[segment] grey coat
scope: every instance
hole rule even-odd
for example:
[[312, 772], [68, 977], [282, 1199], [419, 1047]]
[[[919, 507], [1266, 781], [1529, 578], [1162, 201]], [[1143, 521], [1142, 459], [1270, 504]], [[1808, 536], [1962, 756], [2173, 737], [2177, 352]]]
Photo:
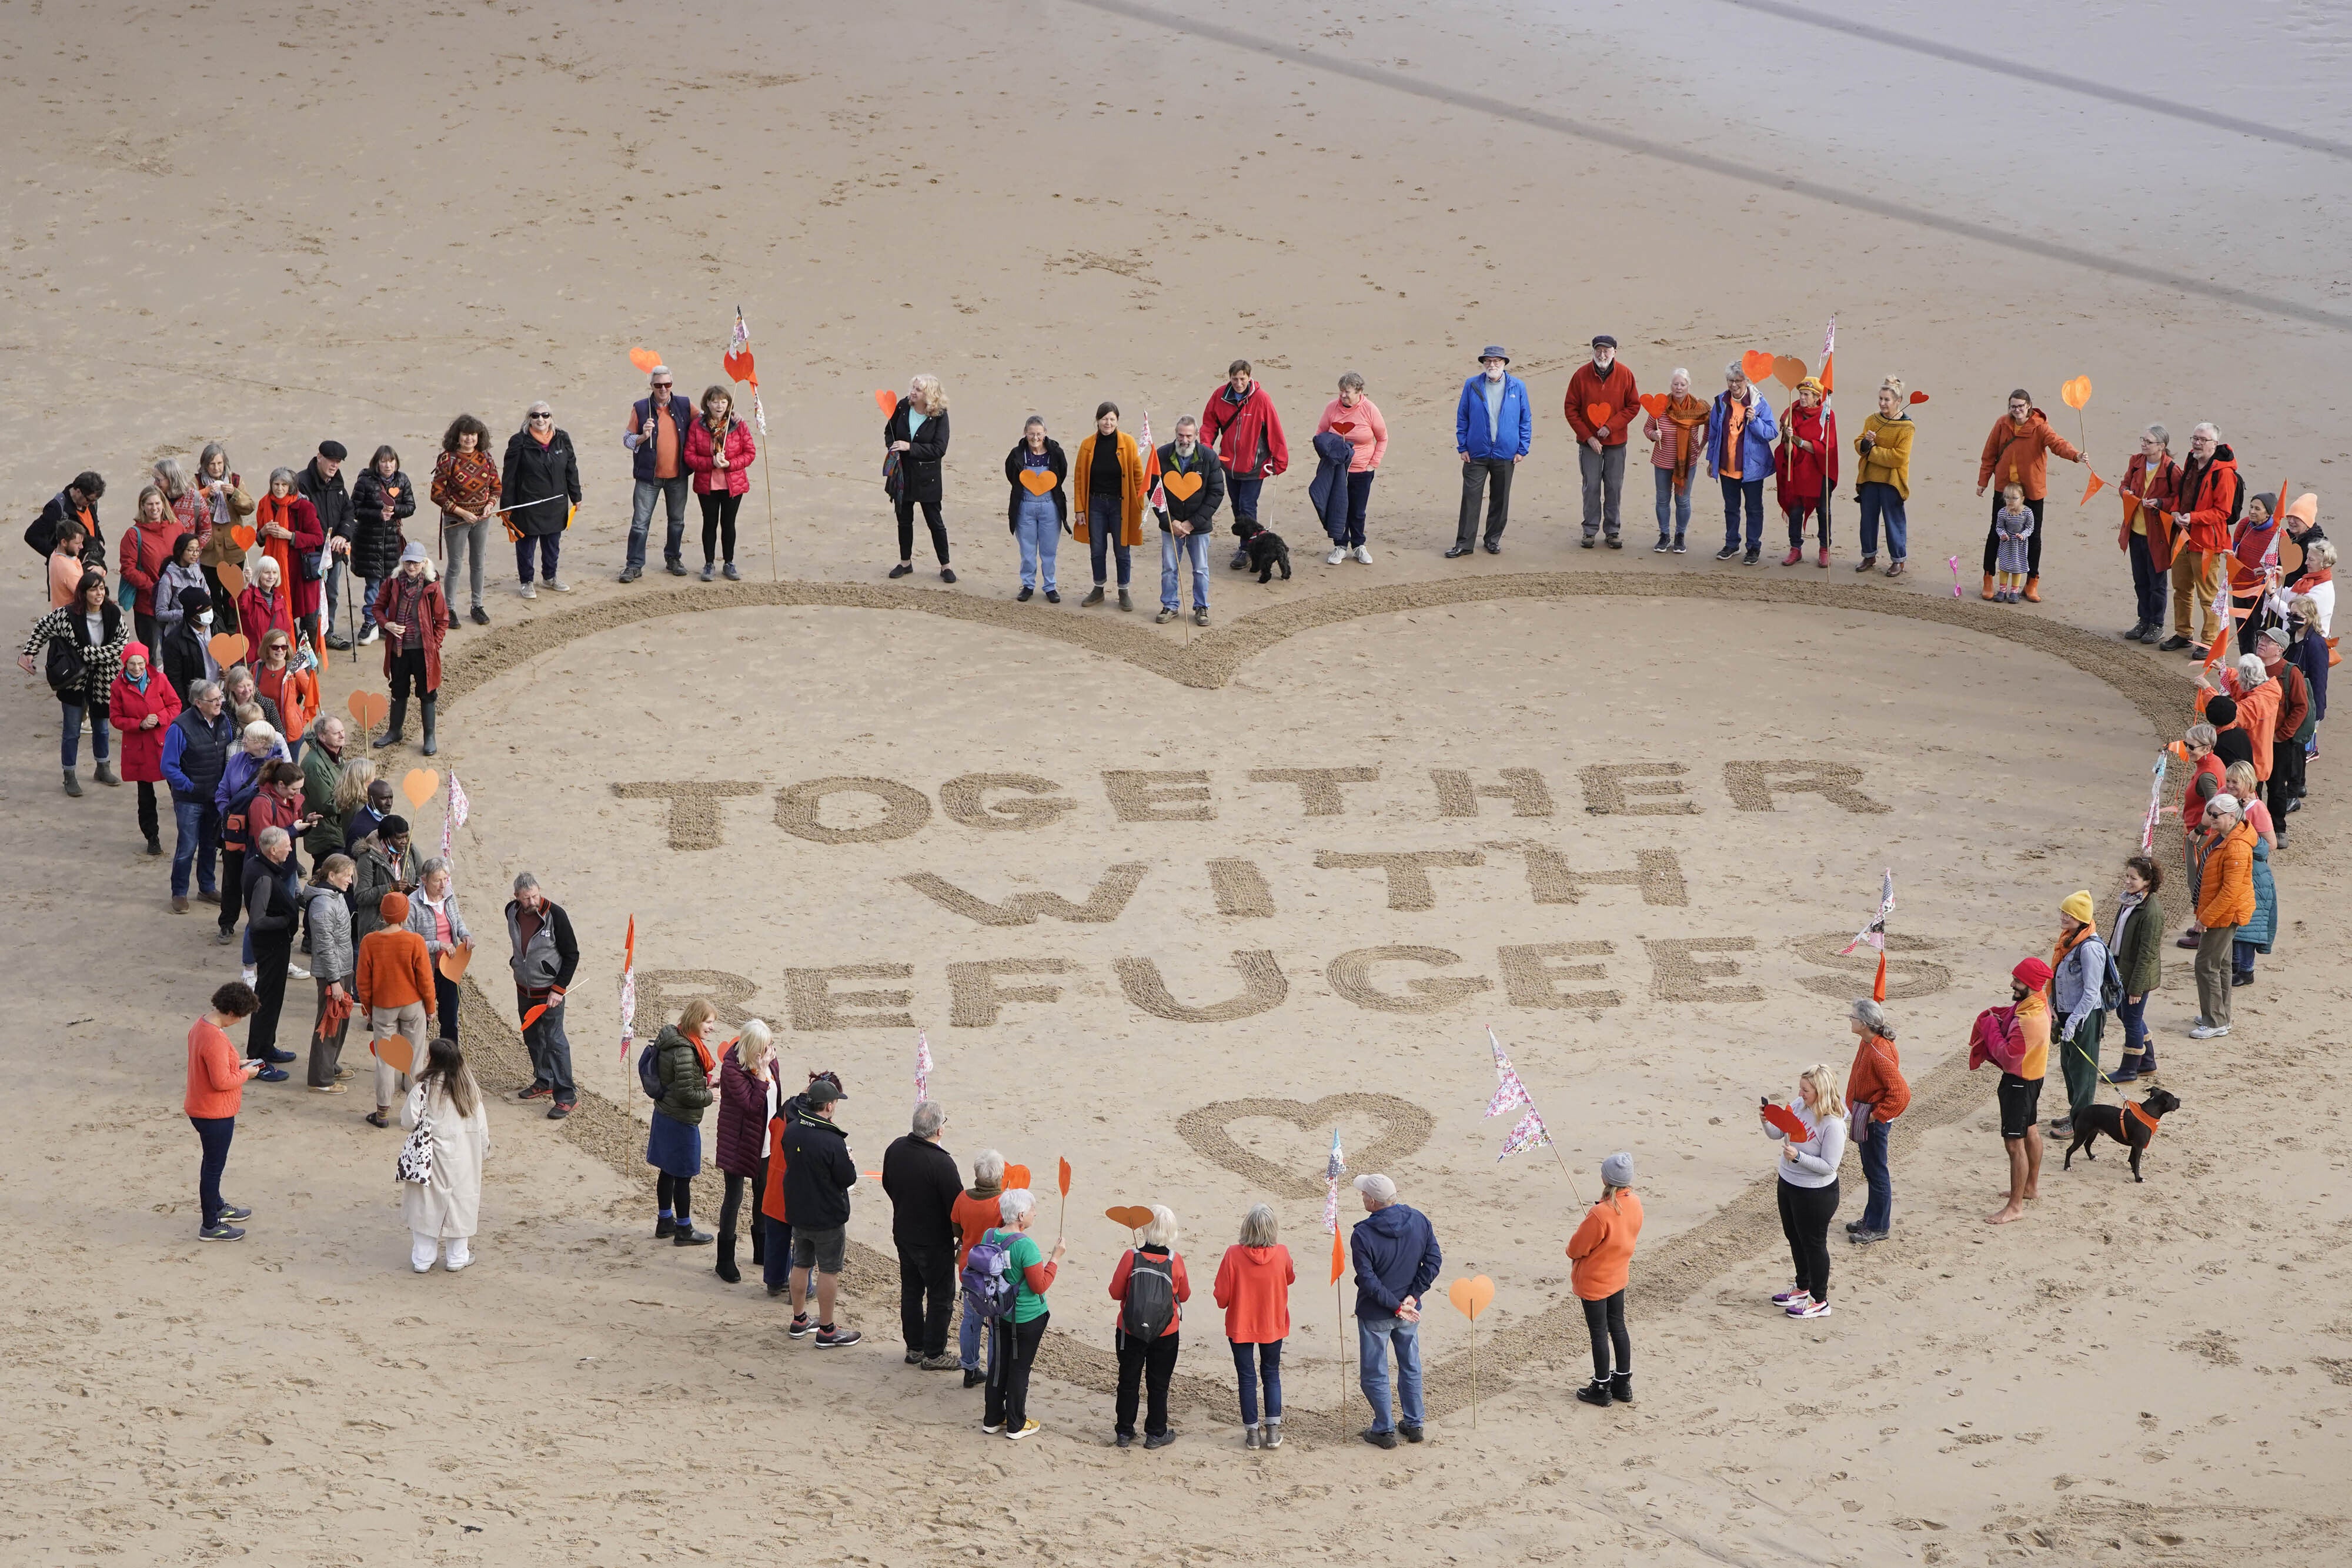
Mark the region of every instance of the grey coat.
[[401, 883], [414, 887], [418, 881], [419, 862], [413, 841], [395, 862], [373, 834], [355, 849], [356, 877], [351, 895], [355, 936], [364, 937], [383, 926], [380, 907], [383, 894], [397, 890]]
[[311, 942], [310, 964], [313, 977], [320, 981], [341, 981], [348, 986], [355, 975], [355, 953], [351, 912], [342, 892], [324, 883], [307, 887], [302, 894]]
[[[436, 940], [437, 923], [432, 912], [426, 905], [421, 892], [410, 895], [410, 909], [405, 927], [425, 938], [429, 955], [436, 958], [448, 948]], [[452, 936], [457, 946], [469, 946], [473, 944], [470, 932], [459, 910], [457, 894], [453, 883], [443, 904], [449, 920]]]

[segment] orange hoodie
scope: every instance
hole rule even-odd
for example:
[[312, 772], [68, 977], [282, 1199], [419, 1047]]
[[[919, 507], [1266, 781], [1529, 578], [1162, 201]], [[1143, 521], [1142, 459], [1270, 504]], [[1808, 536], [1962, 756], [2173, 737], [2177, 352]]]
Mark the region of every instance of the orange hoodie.
[[430, 1012], [436, 1001], [434, 972], [425, 937], [404, 927], [409, 909], [406, 895], [390, 891], [379, 901], [379, 913], [387, 925], [362, 938], [358, 948], [353, 994], [360, 1006], [373, 1009], [392, 1009], [420, 1003]]
[[2078, 461], [2081, 454], [2051, 428], [2042, 410], [2033, 407], [2022, 425], [2004, 414], [1998, 419], [1988, 436], [1981, 455], [1978, 486], [2018, 484], [2028, 501], [2045, 499], [2047, 455], [2053, 453], [2068, 461]]
[[1638, 1194], [1629, 1189], [1617, 1193], [1614, 1201], [1595, 1202], [1564, 1249], [1572, 1261], [1571, 1282], [1576, 1294], [1584, 1301], [1602, 1301], [1626, 1287], [1631, 1259], [1644, 1216]]

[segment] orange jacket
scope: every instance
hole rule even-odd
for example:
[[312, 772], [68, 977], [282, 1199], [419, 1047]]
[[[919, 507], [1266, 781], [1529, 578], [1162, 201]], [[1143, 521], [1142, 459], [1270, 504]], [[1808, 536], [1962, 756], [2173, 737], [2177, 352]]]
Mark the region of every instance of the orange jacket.
[[1294, 1261], [1285, 1246], [1248, 1247], [1230, 1246], [1221, 1261], [1213, 1287], [1213, 1301], [1225, 1310], [1225, 1336], [1235, 1344], [1278, 1343], [1288, 1336], [1291, 1325], [1287, 1304], [1287, 1292], [1297, 1278]]
[[[2144, 529], [2151, 567], [2159, 572], [2169, 570], [2179, 530], [2170, 515], [2177, 509], [2177, 492], [2180, 476], [2179, 466], [2168, 454], [2151, 472], [2143, 455], [2136, 454], [2130, 460], [2118, 490], [2122, 497], [2123, 514], [2117, 538], [2119, 549], [2127, 549], [2137, 522]], [[2148, 503], [2143, 512], [2141, 499]]]
[[1576, 1294], [1584, 1301], [1602, 1301], [1626, 1287], [1630, 1262], [1644, 1216], [1638, 1195], [1630, 1189], [1617, 1193], [1614, 1207], [1607, 1201], [1594, 1203], [1564, 1250], [1572, 1260], [1571, 1283]]
[[2005, 414], [1997, 420], [1987, 439], [1980, 456], [1979, 486], [2019, 484], [2027, 500], [2044, 499], [2046, 493], [2046, 460], [2051, 452], [2066, 460], [2078, 461], [2081, 454], [2051, 428], [2042, 410], [2033, 407], [2021, 425]]
[[189, 1030], [184, 1113], [192, 1118], [211, 1119], [236, 1116], [240, 1108], [245, 1075], [239, 1055], [227, 1035], [207, 1018], [199, 1018]]
[[2217, 444], [2213, 457], [2190, 485], [2184, 484], [2179, 498], [2178, 510], [2189, 517], [2185, 543], [2180, 548], [2216, 555], [2229, 549], [2233, 523], [2242, 509], [2242, 493], [2231, 449], [2225, 444]]
[[2202, 860], [2197, 909], [2198, 923], [2208, 930], [2244, 925], [2255, 915], [2256, 903], [2252, 879], [2254, 829], [2242, 820], [2217, 843], [2209, 844]]
[[389, 927], [372, 932], [362, 939], [358, 948], [353, 994], [359, 1005], [371, 1009], [391, 1009], [419, 1003], [430, 1012], [436, 1004], [434, 973], [424, 936], [404, 927]]
[[1884, 1124], [1896, 1119], [1910, 1103], [1911, 1092], [1900, 1069], [1898, 1052], [1894, 1041], [1874, 1034], [1863, 1039], [1851, 1069], [1845, 1095], [1848, 1104], [1869, 1103], [1874, 1108], [1874, 1120]]
[[2258, 780], [2267, 780], [2271, 771], [2277, 722], [2284, 688], [2277, 680], [2267, 680], [2249, 692], [2242, 690], [2234, 670], [2225, 674], [2224, 686], [2237, 706], [2238, 716], [2234, 726], [2246, 731], [2252, 753], [2252, 761]]

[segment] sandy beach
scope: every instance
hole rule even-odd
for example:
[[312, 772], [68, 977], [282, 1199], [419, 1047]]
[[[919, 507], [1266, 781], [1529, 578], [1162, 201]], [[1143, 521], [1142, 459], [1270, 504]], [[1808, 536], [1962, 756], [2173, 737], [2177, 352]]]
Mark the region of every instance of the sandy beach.
[[[822, 1562], [2294, 1564], [2351, 1552], [2352, 1195], [2335, 1138], [2345, 843], [2338, 745], [2276, 861], [2282, 928], [2226, 1039], [2192, 1042], [2190, 954], [2147, 1008], [2180, 1101], [2133, 1185], [2121, 1150], [2056, 1167], [2022, 1223], [1993, 1229], [2004, 1175], [1990, 1074], [1966, 1071], [1968, 1028], [2087, 887], [2106, 923], [2159, 747], [2188, 723], [2193, 666], [2116, 634], [2132, 619], [2112, 490], [2078, 505], [2086, 476], [2053, 464], [2042, 603], [1977, 598], [1979, 448], [2020, 384], [2112, 486], [2147, 422], [2215, 420], [2252, 487], [2318, 491], [2348, 462], [2335, 371], [2351, 315], [2341, 17], [2272, 4], [2208, 32], [2103, 4], [1986, 6], [1977, 21], [1759, 0], [1293, 11], [1055, 0], [660, 15], [577, 1], [176, 8], [15, 2], [0, 98], [15, 112], [0, 357], [21, 404], [6, 486], [26, 518], [79, 469], [107, 477], [110, 539], [143, 469], [225, 443], [252, 482], [328, 438], [429, 467], [461, 410], [500, 444], [544, 397], [580, 452], [585, 498], [562, 547], [574, 593], [516, 595], [511, 550], [490, 551], [489, 625], [453, 631], [433, 768], [464, 785], [472, 817], [453, 837], [467, 918], [491, 940], [467, 982], [463, 1041], [495, 1103], [478, 1264], [412, 1275], [394, 1176], [362, 1092], [246, 1091], [227, 1190], [257, 1211], [234, 1247], [196, 1243], [195, 1142], [180, 1111], [189, 1021], [234, 973], [208, 909], [174, 916], [127, 789], [58, 789], [57, 709], [37, 677], [12, 685], [1, 917], [33, 979], [5, 1047], [12, 1110], [0, 1551], [9, 1561], [594, 1565], [777, 1551]], [[854, 1202], [844, 1312], [861, 1345], [823, 1353], [786, 1337], [784, 1303], [714, 1277], [709, 1252], [656, 1245], [637, 1082], [616, 1008], [624, 932], [635, 927], [640, 1033], [704, 997], [775, 1026], [786, 1079], [829, 1067], [860, 1168], [906, 1131], [918, 1030], [967, 1169], [984, 1147], [1035, 1172], [1046, 1228], [1070, 1239], [1031, 1412], [1045, 1425], [1014, 1447], [977, 1432], [980, 1392], [901, 1364], [888, 1204], [870, 1182]], [[1849, 484], [1830, 570], [1714, 560], [1720, 497], [1702, 482], [1686, 556], [1654, 555], [1645, 444], [1628, 464], [1630, 549], [1580, 549], [1578, 473], [1561, 401], [1595, 331], [1613, 334], [1643, 391], [1750, 350], [1817, 363], [1839, 321], [1835, 407], [1850, 436], [1883, 373], [1927, 400], [1913, 462], [1907, 576], [1859, 575]], [[1212, 624], [1153, 621], [1156, 538], [1136, 553], [1137, 609], [1084, 608], [1086, 549], [1064, 541], [1061, 602], [1020, 602], [1001, 466], [1040, 413], [1073, 455], [1101, 399], [1162, 440], [1248, 357], [1279, 407], [1293, 455], [1263, 519], [1292, 541], [1295, 576], [1261, 585], [1213, 548]], [[1835, 952], [1897, 887], [1890, 1007], [1916, 1100], [1897, 1126], [1895, 1232], [1834, 1255], [1836, 1316], [1791, 1323], [1765, 1299], [1789, 1282], [1753, 1102], [1816, 1061], [1843, 1069], [1868, 962]], [[690, 397], [742, 308], [770, 432], [743, 510], [740, 583], [615, 580], [629, 521], [629, 350], [650, 348]], [[1496, 1301], [1474, 1326], [1440, 1298], [1425, 1321], [1427, 1445], [1380, 1453], [1355, 1440], [1365, 1407], [1328, 1279], [1323, 1165], [1333, 1131], [1433, 1221], [1447, 1260]], [[1180, 1442], [1113, 1448], [1108, 1206], [1169, 1204], [1194, 1282], [1173, 1393]], [[496, 933], [518, 872], [532, 871], [578, 929], [579, 1113], [564, 1124], [513, 1098], [528, 1077]], [[1245, 1452], [1207, 1287], [1253, 1203], [1271, 1203], [1298, 1266], [1275, 1453]], [[1648, 1217], [1630, 1288], [1639, 1403], [1596, 1412], [1564, 1245], [1600, 1161], [1633, 1153]], [[945, 508], [960, 581], [888, 580], [877, 392], [936, 373], [953, 408]], [[1452, 561], [1458, 470], [1451, 416], [1475, 355], [1506, 345], [1536, 409], [1503, 552]], [[1370, 504], [1369, 564], [1329, 565], [1307, 498], [1308, 436], [1351, 369], [1391, 433]], [[1490, 1028], [1527, 1082], [1561, 1157], [1497, 1159]], [[383, 689], [377, 650], [335, 656], [327, 695]], [[5, 588], [29, 625], [44, 590], [30, 551]], [[442, 837], [440, 799], [416, 810], [420, 848]]]

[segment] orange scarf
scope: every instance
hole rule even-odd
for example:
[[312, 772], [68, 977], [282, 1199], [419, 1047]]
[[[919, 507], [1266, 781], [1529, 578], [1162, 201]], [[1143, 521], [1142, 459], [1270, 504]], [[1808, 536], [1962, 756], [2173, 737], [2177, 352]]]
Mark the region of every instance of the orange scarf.
[[1676, 459], [1673, 468], [1674, 488], [1678, 493], [1686, 493], [1695, 469], [1697, 451], [1705, 443], [1704, 428], [1708, 417], [1708, 404], [1687, 393], [1670, 398], [1664, 415], [1680, 429]]
[[[256, 504], [255, 526], [257, 532], [268, 526], [278, 526], [292, 532], [291, 506], [297, 497], [292, 495], [281, 498], [266, 492]], [[276, 560], [280, 568], [281, 588], [289, 592], [297, 580], [291, 554], [293, 540], [265, 537], [262, 542], [264, 555]]]

